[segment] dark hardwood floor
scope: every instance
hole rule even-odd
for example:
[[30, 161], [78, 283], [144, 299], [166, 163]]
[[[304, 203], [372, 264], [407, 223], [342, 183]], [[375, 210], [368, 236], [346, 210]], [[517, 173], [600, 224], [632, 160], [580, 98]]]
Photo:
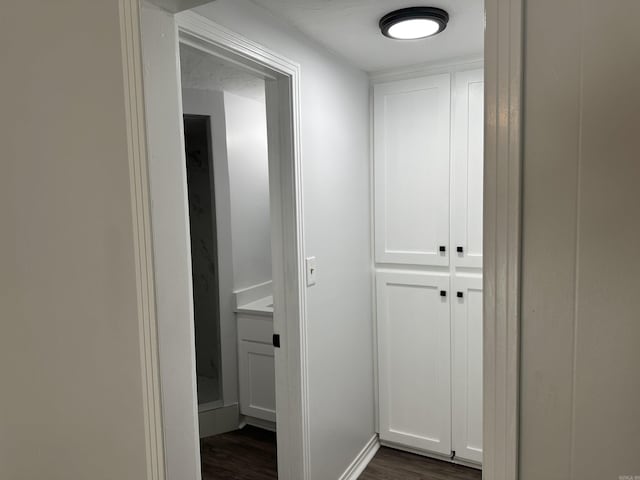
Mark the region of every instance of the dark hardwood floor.
[[[274, 433], [248, 426], [241, 430], [221, 435], [201, 439], [202, 476], [204, 480], [277, 480], [276, 439]], [[480, 471], [416, 455], [382, 447], [362, 475], [359, 480], [481, 480]]]
[[359, 478], [359, 480], [481, 480], [481, 471], [421, 456], [384, 447], [381, 447], [374, 458]]
[[247, 426], [241, 430], [202, 439], [201, 446], [202, 480], [277, 480], [277, 461], [276, 438], [275, 433], [252, 427]]

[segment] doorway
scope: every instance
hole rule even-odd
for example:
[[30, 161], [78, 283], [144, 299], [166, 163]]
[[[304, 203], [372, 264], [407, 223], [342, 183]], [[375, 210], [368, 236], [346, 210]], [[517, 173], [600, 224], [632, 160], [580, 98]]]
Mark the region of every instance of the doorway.
[[[147, 131], [153, 152], [150, 173], [151, 201], [160, 357], [160, 378], [163, 389], [163, 424], [165, 432], [166, 469], [168, 478], [201, 478], [200, 433], [205, 430], [210, 434], [234, 431], [248, 423], [254, 428], [276, 430], [278, 477], [284, 479], [304, 479], [309, 446], [307, 427], [303, 419], [306, 408], [306, 351], [302, 333], [306, 328], [301, 176], [298, 141], [299, 66], [283, 57], [256, 45], [190, 12], [173, 17], [148, 5], [142, 15], [144, 48], [146, 84]], [[235, 271], [247, 271], [246, 266], [221, 253], [232, 252], [247, 239], [256, 241], [257, 235], [249, 233], [236, 242], [232, 234], [232, 176], [226, 158], [237, 143], [225, 133], [227, 113], [213, 114], [211, 108], [224, 107], [224, 94], [218, 95], [217, 100], [189, 99], [182, 90], [183, 82], [177, 69], [185, 51], [196, 56], [196, 63], [212, 62], [224, 65], [236, 73], [222, 77], [252, 76], [261, 83], [267, 142], [267, 159], [263, 174], [268, 184], [261, 204], [254, 202], [249, 211], [255, 213], [268, 204], [267, 239], [260, 244], [270, 243], [271, 285], [263, 279], [249, 284], [233, 284]], [[198, 406], [196, 341], [194, 327], [192, 277], [190, 248], [187, 169], [184, 138], [184, 114], [208, 117], [213, 168], [213, 201], [217, 227], [220, 365], [217, 369], [221, 400]], [[242, 370], [256, 372], [258, 391], [248, 384], [249, 393], [259, 392], [244, 406], [240, 374]], [[227, 103], [245, 103], [247, 91], [227, 92]], [[202, 96], [204, 91], [191, 84], [192, 94]], [[248, 264], [254, 268], [259, 262], [252, 257]], [[259, 328], [245, 328], [248, 321]], [[273, 320], [264, 321], [269, 310]], [[215, 363], [216, 354], [205, 361]]]
[[[487, 355], [491, 355], [491, 372], [485, 376], [485, 385], [490, 386], [484, 391], [491, 391], [493, 396], [497, 396], [507, 400], [508, 410], [502, 415], [497, 413], [493, 407], [501, 402], [490, 401], [485, 403], [491, 405], [492, 411], [485, 411], [485, 418], [492, 424], [490, 429], [485, 429], [489, 432], [488, 443], [492, 446], [490, 471], [495, 471], [496, 463], [505, 462], [504, 458], [508, 457], [508, 463], [514, 458], [512, 449], [500, 448], [499, 436], [512, 438], [516, 423], [510, 421], [515, 411], [517, 396], [513, 395], [514, 375], [512, 366], [517, 364], [517, 357], [515, 362], [506, 361], [513, 358], [518, 349], [512, 346], [518, 344], [511, 341], [514, 333], [517, 337], [517, 328], [511, 328], [503, 327], [500, 319], [507, 319], [511, 327], [517, 316], [517, 309], [505, 309], [504, 316], [502, 310], [496, 309], [496, 300], [503, 302], [507, 301], [511, 306], [517, 293], [517, 257], [519, 250], [517, 242], [518, 194], [519, 190], [517, 185], [519, 158], [517, 152], [518, 139], [514, 137], [510, 144], [509, 139], [503, 135], [496, 135], [496, 130], [504, 128], [505, 124], [500, 116], [499, 126], [488, 121], [487, 136], [488, 140], [495, 136], [495, 140], [488, 142], [488, 173], [484, 178], [488, 188], [484, 198], [490, 199], [485, 205], [485, 212], [489, 212], [491, 216], [487, 222], [491, 225], [502, 224], [500, 219], [508, 218], [505, 228], [498, 229], [494, 233], [504, 239], [509, 248], [495, 250], [495, 236], [492, 237], [492, 229], [484, 229], [490, 233], [484, 238], [491, 240], [489, 249], [490, 259], [487, 268], [487, 283], [492, 286], [488, 295], [489, 301], [485, 303], [485, 312], [489, 311], [488, 320], [490, 324], [484, 327], [488, 334], [485, 338], [485, 344]], [[507, 78], [507, 85], [514, 85], [509, 91], [514, 93], [506, 103], [518, 105], [518, 88], [519, 83], [517, 75], [512, 79], [506, 75], [512, 72], [518, 73], [517, 54], [514, 64], [504, 63], [504, 73], [498, 69], [498, 62], [504, 60], [505, 56], [496, 48], [488, 52], [495, 55], [487, 62], [488, 70], [487, 76], [490, 86], [498, 85], [498, 78], [503, 79]], [[521, 33], [518, 29], [510, 30], [512, 18], [507, 16], [505, 21], [499, 24], [491, 24], [489, 29], [496, 38], [511, 35], [516, 37]], [[508, 198], [514, 198], [514, 202], [508, 204], [515, 206], [505, 212], [492, 200], [496, 191], [501, 192], [502, 187], [508, 187]], [[508, 181], [498, 179], [500, 170], [494, 166], [503, 163], [508, 164], [514, 167], [509, 173]], [[299, 255], [300, 249], [299, 243], [292, 244], [298, 253], [296, 263], [292, 270], [295, 276], [301, 277], [300, 260], [303, 256]], [[488, 88], [489, 95], [486, 103], [491, 106], [491, 111], [497, 109], [501, 104], [495, 97], [496, 93]], [[496, 274], [498, 270], [497, 257], [505, 260], [504, 264], [500, 263], [500, 269], [508, 267], [509, 275], [502, 281], [503, 277]], [[512, 117], [505, 118], [506, 125], [518, 126], [518, 114], [517, 107]], [[308, 448], [308, 440], [302, 427], [300, 447], [303, 451]], [[508, 378], [503, 382], [495, 378], [501, 376], [494, 373], [505, 369], [508, 364]], [[304, 409], [305, 401], [297, 402], [297, 397], [294, 408], [289, 411], [296, 415], [300, 412], [296, 408]], [[496, 7], [495, 2], [491, 4], [489, 19], [498, 19], [495, 11]], [[302, 467], [299, 471], [304, 471], [305, 453], [299, 456], [301, 465], [294, 466], [294, 468]], [[296, 353], [301, 353], [301, 367], [305, 368], [303, 347], [299, 347]], [[496, 145], [504, 146], [513, 144], [513, 148], [497, 151]], [[509, 342], [503, 342], [502, 334], [506, 331], [509, 335]], [[496, 460], [494, 453], [497, 449], [503, 457]], [[298, 329], [304, 329], [304, 318], [302, 317]], [[295, 82], [287, 84], [291, 89], [295, 93]], [[306, 393], [303, 386], [300, 390], [300, 396], [304, 397]], [[515, 6], [513, 19], [518, 19], [518, 12]], [[304, 474], [290, 477], [293, 478], [306, 478]], [[295, 378], [300, 372], [293, 369], [292, 373]], [[490, 181], [495, 176], [499, 181], [495, 184]], [[497, 118], [490, 112], [486, 115], [491, 118]], [[295, 141], [288, 144], [295, 149]], [[499, 313], [498, 320], [492, 313]], [[291, 98], [295, 104], [295, 94]], [[514, 441], [508, 445], [517, 445]], [[301, 304], [305, 303], [302, 295]], [[294, 104], [293, 112], [297, 112]], [[294, 65], [291, 70], [296, 70]], [[295, 393], [295, 388], [291, 390]]]
[[[181, 42], [180, 49], [181, 82], [191, 249], [198, 415], [202, 470], [204, 479], [239, 475], [245, 465], [258, 465], [277, 479], [276, 456], [264, 452], [275, 451], [276, 411], [275, 391], [274, 300], [272, 264], [268, 133], [266, 103], [265, 78], [240, 65]], [[260, 445], [265, 448], [247, 448]]]

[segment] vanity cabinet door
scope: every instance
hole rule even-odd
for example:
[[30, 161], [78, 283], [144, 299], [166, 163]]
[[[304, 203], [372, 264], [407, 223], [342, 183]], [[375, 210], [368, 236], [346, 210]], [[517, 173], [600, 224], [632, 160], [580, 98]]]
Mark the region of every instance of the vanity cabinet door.
[[239, 353], [240, 379], [240, 413], [249, 416], [272, 422], [276, 422], [274, 349], [272, 345], [241, 340]]
[[272, 422], [276, 422], [275, 377], [275, 371], [274, 348], [272, 344], [273, 320], [270, 316], [248, 315], [238, 315], [238, 337], [240, 404], [240, 413], [247, 416]]

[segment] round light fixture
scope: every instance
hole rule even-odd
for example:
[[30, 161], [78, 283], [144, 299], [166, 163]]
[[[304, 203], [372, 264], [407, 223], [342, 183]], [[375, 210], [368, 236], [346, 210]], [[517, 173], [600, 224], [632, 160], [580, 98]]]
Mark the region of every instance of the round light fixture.
[[394, 11], [387, 14], [380, 19], [379, 24], [382, 33], [387, 37], [400, 40], [409, 40], [420, 39], [432, 36], [443, 31], [446, 27], [449, 20], [449, 14], [444, 10], [433, 7], [411, 7]]

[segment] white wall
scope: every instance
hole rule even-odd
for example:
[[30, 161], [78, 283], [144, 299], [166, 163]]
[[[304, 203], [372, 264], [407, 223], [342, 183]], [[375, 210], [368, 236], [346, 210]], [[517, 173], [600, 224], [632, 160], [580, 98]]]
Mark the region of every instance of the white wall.
[[526, 2], [524, 157], [521, 438], [521, 480], [592, 480], [617, 479], [624, 475], [640, 475], [640, 294], [640, 257], [637, 250], [640, 243], [640, 134], [640, 97], [637, 84], [640, 77], [640, 31], [637, 27], [640, 5], [636, 0], [614, 0], [604, 5], [593, 0], [574, 1], [538, 0]]
[[0, 55], [2, 63], [0, 138], [0, 337], [0, 478], [10, 480], [53, 479], [140, 480], [146, 478], [145, 433], [134, 249], [118, 3], [95, 0], [70, 0], [62, 2], [3, 2], [0, 17]]
[[301, 143], [304, 180], [305, 236], [307, 254], [318, 258], [318, 284], [308, 290], [308, 328], [311, 452], [311, 479], [316, 480], [332, 480], [338, 478], [374, 433], [371, 288], [369, 210], [369, 88], [367, 76], [328, 53], [291, 28], [248, 0], [219, 0], [196, 10], [215, 21], [301, 64]]
[[266, 110], [265, 103], [225, 92], [224, 101], [231, 201], [231, 219], [233, 246], [234, 289], [238, 290], [264, 283], [272, 280], [271, 257], [271, 232], [270, 221]]

